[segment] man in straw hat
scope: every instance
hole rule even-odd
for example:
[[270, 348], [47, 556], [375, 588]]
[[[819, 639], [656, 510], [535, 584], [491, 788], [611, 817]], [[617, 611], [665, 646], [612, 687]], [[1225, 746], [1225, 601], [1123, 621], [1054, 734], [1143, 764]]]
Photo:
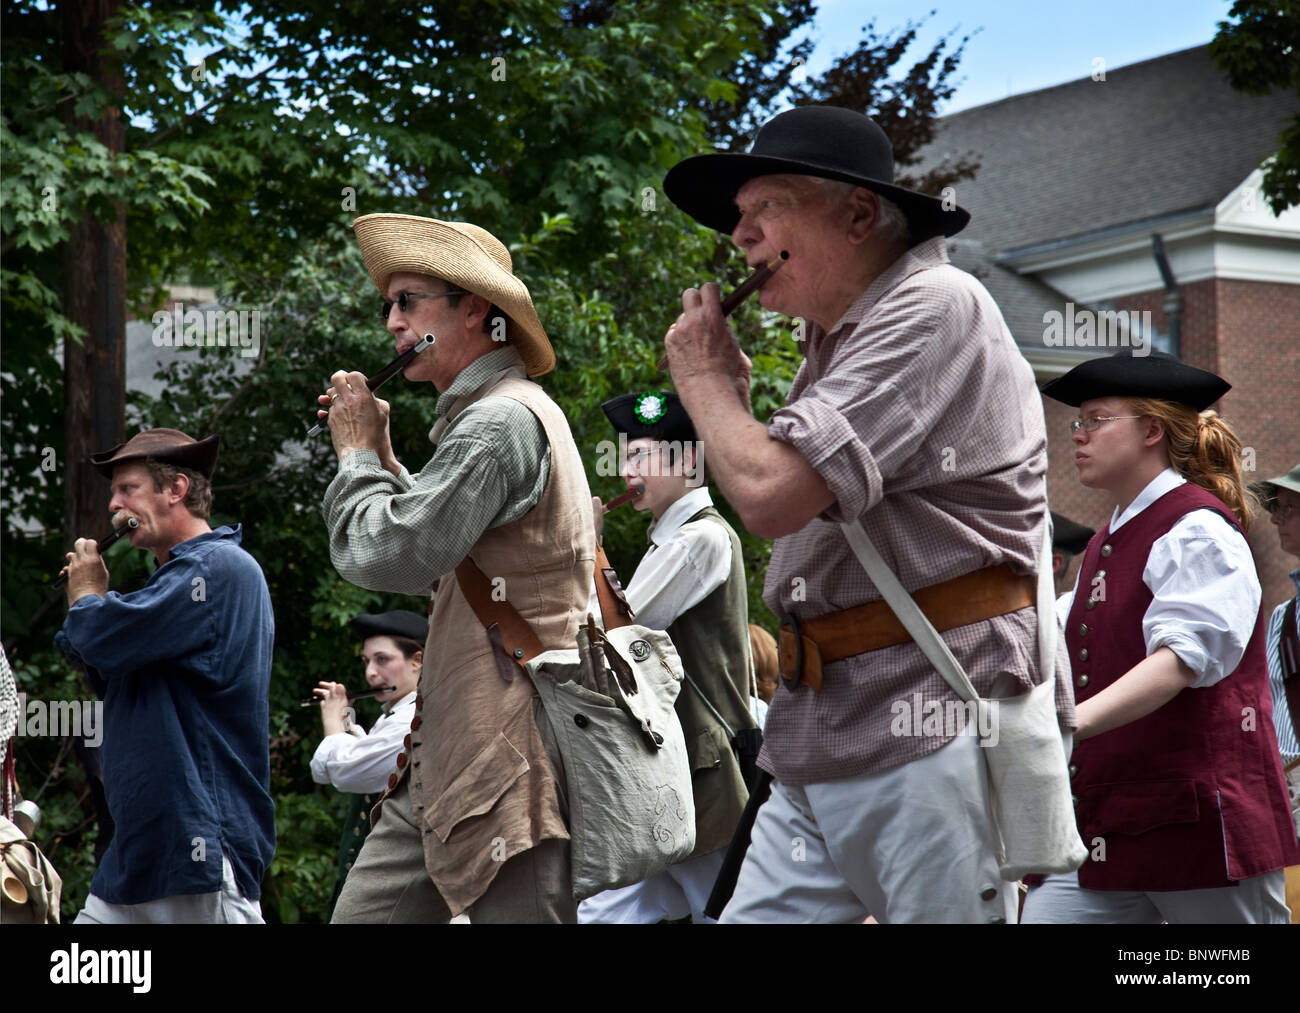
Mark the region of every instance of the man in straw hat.
[[354, 227], [369, 274], [382, 295], [385, 323], [401, 353], [431, 333], [436, 342], [405, 367], [407, 379], [431, 381], [437, 390], [432, 459], [414, 476], [397, 462], [387, 433], [388, 404], [373, 398], [361, 373], [335, 372], [325, 403], [340, 467], [323, 500], [333, 563], [344, 578], [367, 588], [434, 595], [424, 662], [410, 735], [373, 817], [374, 824], [334, 909], [334, 922], [446, 921], [466, 910], [475, 922], [573, 922], [577, 912], [571, 888], [563, 776], [531, 685], [497, 635], [494, 642], [461, 588], [482, 580], [485, 598], [510, 604], [547, 649], [572, 647], [592, 577], [595, 548], [590, 492], [573, 438], [562, 412], [531, 378], [552, 370], [556, 358], [525, 286], [513, 275], [510, 254], [496, 238], [477, 226], [394, 214], [359, 217]]
[[[664, 184], [668, 197], [699, 222], [728, 234], [753, 266], [788, 252], [786, 263], [758, 292], [763, 307], [802, 319], [799, 336], [806, 357], [785, 403], [766, 424], [750, 414], [750, 363], [724, 320], [715, 286], [684, 291], [683, 313], [665, 336], [674, 383], [706, 446], [717, 483], [752, 532], [775, 539], [764, 599], [782, 621], [782, 683], [769, 710], [760, 765], [775, 776], [771, 797], [758, 812], [748, 853], [723, 921], [1003, 921], [1015, 918], [1015, 891], [999, 878], [999, 837], [989, 814], [988, 776], [973, 729], [959, 721], [920, 721], [921, 715], [960, 713], [958, 698], [895, 620], [838, 527], [859, 519], [908, 592], [927, 589], [928, 613], [981, 695], [1011, 695], [1040, 682], [1033, 589], [1044, 542], [1046, 445], [1042, 407], [1030, 372], [986, 289], [948, 263], [944, 242], [970, 219], [961, 207], [894, 185], [891, 143], [873, 121], [848, 109], [810, 106], [784, 112], [762, 126], [749, 152], [691, 157], [671, 169]], [[1057, 711], [1067, 728], [1073, 720], [1064, 651], [1059, 653]]]
[[175, 429], [144, 430], [124, 444], [91, 457], [93, 466], [112, 481], [109, 508], [118, 524], [134, 517], [131, 545], [151, 551], [159, 565], [141, 590], [126, 594], [108, 591], [108, 572], [92, 538], [79, 538], [68, 558], [68, 616], [54, 643], [86, 673], [103, 704], [102, 771], [115, 833], [96, 870], [79, 923], [178, 922], [261, 922], [260, 885], [275, 848], [274, 804], [269, 794], [268, 697], [274, 630], [270, 595], [258, 563], [241, 547], [241, 526], [210, 528], [211, 482], [218, 454], [218, 436], [198, 441]]

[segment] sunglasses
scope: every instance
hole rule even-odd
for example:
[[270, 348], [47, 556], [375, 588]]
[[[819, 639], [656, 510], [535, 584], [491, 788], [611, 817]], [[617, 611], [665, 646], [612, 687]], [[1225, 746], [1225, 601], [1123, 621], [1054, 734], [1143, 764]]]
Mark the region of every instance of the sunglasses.
[[414, 293], [403, 291], [399, 292], [397, 300], [384, 299], [382, 305], [381, 318], [386, 324], [395, 303], [403, 314], [407, 312], [409, 304], [413, 301], [422, 299], [457, 296], [468, 294], [463, 290], [454, 289], [445, 292], [433, 293]]

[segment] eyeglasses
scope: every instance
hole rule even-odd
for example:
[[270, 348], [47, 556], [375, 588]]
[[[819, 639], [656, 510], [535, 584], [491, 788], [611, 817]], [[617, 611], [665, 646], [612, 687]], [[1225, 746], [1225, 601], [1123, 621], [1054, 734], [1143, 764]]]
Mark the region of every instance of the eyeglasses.
[[1082, 420], [1077, 418], [1070, 421], [1070, 432], [1073, 436], [1081, 430], [1087, 433], [1095, 432], [1103, 422], [1116, 420], [1141, 418], [1144, 416], [1116, 416], [1112, 417], [1098, 417]]
[[382, 319], [386, 324], [395, 302], [401, 313], [406, 313], [411, 301], [422, 299], [466, 295], [464, 290], [451, 290], [446, 292], [432, 293], [414, 293], [403, 291], [399, 292], [397, 300], [383, 299], [381, 314]]

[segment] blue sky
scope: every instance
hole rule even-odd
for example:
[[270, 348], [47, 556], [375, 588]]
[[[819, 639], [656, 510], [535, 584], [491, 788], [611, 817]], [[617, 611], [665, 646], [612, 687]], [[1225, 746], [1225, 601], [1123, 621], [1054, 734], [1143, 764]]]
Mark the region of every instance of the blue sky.
[[819, 42], [807, 66], [813, 75], [825, 69], [835, 57], [852, 48], [861, 35], [861, 27], [874, 16], [878, 32], [903, 26], [909, 19], [919, 20], [935, 9], [904, 62], [905, 67], [925, 53], [937, 38], [957, 26], [959, 36], [983, 28], [968, 44], [957, 73], [966, 79], [942, 113], [949, 113], [1021, 93], [1091, 76], [1095, 56], [1103, 58], [1108, 69], [1209, 42], [1232, 5], [1226, 0], [1036, 0], [933, 0], [929, 3], [850, 0], [820, 0], [813, 35]]

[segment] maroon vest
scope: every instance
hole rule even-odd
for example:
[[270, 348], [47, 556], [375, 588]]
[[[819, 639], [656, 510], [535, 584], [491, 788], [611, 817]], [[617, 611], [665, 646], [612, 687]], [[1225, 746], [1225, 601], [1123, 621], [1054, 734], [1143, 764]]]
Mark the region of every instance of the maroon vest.
[[[1243, 659], [1230, 675], [1209, 688], [1187, 688], [1150, 715], [1076, 744], [1069, 764], [1079, 830], [1091, 856], [1078, 873], [1080, 887], [1098, 890], [1168, 891], [1223, 887], [1300, 861], [1273, 724], [1265, 655], [1265, 616], [1261, 610]], [[1200, 507], [1214, 510], [1240, 531], [1235, 516], [1219, 499], [1190, 482], [1168, 492], [1112, 534], [1109, 525], [1088, 542], [1065, 632], [1075, 682], [1076, 702], [1082, 703], [1119, 679], [1147, 656], [1141, 621], [1154, 596], [1141, 579], [1151, 547], [1185, 514]]]

